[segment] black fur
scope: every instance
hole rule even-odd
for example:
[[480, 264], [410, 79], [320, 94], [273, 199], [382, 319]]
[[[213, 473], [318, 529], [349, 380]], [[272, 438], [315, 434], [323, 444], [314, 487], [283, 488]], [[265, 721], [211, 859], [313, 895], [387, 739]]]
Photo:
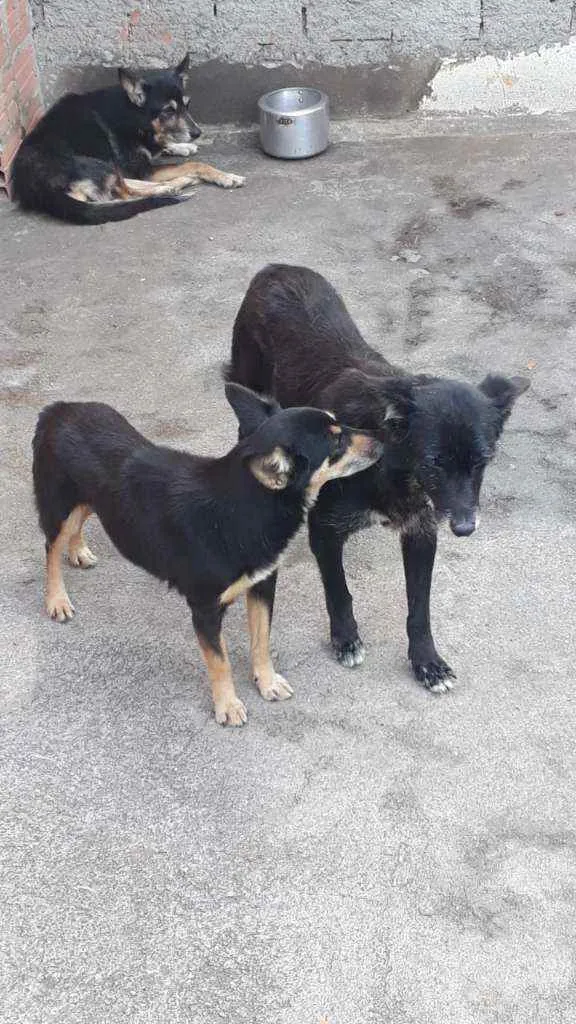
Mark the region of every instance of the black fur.
[[[33, 481], [40, 523], [50, 550], [68, 516], [78, 505], [89, 506], [99, 517], [110, 538], [125, 557], [178, 590], [188, 601], [200, 643], [221, 654], [220, 627], [226, 609], [220, 598], [231, 585], [246, 575], [273, 573], [280, 555], [305, 519], [311, 484], [327, 460], [331, 472], [352, 471], [350, 462], [368, 464], [378, 458], [382, 447], [371, 437], [344, 428], [337, 434], [333, 417], [316, 409], [304, 408], [282, 411], [274, 400], [266, 400], [232, 383], [225, 390], [239, 421], [242, 440], [222, 458], [206, 458], [155, 445], [143, 437], [123, 416], [105, 404], [56, 402], [40, 414], [33, 442]], [[275, 583], [259, 583], [257, 592], [272, 610]]]
[[[199, 136], [201, 131], [188, 114], [183, 89], [184, 75], [188, 67], [188, 57], [177, 68], [149, 73], [140, 78], [123, 69], [119, 72], [121, 84], [82, 95], [66, 94], [48, 111], [24, 140], [12, 165], [11, 179], [14, 195], [24, 209], [40, 211], [76, 224], [94, 224], [128, 219], [143, 211], [184, 201], [186, 196], [161, 195], [123, 201], [122, 176], [145, 179], [153, 168], [153, 158], [162, 152], [167, 140], [187, 142]], [[93, 182], [96, 199], [92, 202], [82, 201], [68, 194], [77, 181]]]
[[453, 672], [436, 651], [430, 627], [429, 602], [438, 520], [448, 516], [452, 532], [463, 537], [474, 531], [484, 468], [494, 454], [496, 442], [517, 396], [529, 386], [525, 379], [488, 376], [478, 387], [427, 375], [411, 376], [391, 364], [364, 341], [339, 295], [322, 276], [306, 268], [277, 265], [264, 268], [252, 281], [236, 318], [228, 379], [274, 395], [282, 405], [311, 404], [333, 410], [340, 420], [374, 432], [386, 444], [381, 461], [353, 479], [328, 483], [309, 519], [310, 541], [322, 575], [331, 626], [332, 641], [339, 660], [349, 666], [361, 663], [364, 655], [343, 568], [342, 553], [347, 536], [378, 518], [400, 530], [407, 588], [409, 655], [416, 677], [436, 693], [449, 688]]

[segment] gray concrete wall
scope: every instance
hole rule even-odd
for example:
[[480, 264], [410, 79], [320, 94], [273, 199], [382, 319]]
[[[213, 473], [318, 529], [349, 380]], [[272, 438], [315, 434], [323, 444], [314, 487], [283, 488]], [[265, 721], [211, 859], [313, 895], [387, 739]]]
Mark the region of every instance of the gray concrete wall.
[[576, 25], [576, 0], [392, 0], [146, 0], [142, 4], [112, 0], [32, 0], [38, 57], [46, 97], [51, 100], [69, 87], [83, 87], [108, 76], [101, 71], [123, 64], [156, 67], [190, 50], [195, 70], [192, 78], [197, 116], [205, 120], [252, 120], [256, 96], [278, 82], [312, 80], [329, 88], [335, 113], [378, 112], [393, 115], [413, 108], [419, 102], [442, 57], [454, 55], [466, 59], [484, 52], [502, 54], [568, 41]]

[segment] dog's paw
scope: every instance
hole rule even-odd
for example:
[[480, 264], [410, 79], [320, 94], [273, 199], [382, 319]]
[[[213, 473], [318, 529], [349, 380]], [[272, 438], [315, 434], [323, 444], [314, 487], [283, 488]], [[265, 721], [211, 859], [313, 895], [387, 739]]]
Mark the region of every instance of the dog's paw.
[[236, 697], [234, 697], [215, 705], [215, 717], [218, 724], [234, 726], [243, 726], [247, 721], [247, 712], [243, 703]]
[[261, 695], [266, 701], [282, 701], [288, 699], [293, 696], [294, 690], [284, 677], [277, 673], [273, 673], [272, 677], [265, 682], [261, 681], [257, 678], [255, 680]]
[[360, 665], [364, 662], [365, 656], [365, 649], [363, 643], [359, 637], [351, 641], [343, 641], [333, 640], [332, 645], [339, 663], [345, 667], [352, 668]]
[[46, 609], [50, 618], [62, 623], [66, 622], [74, 616], [75, 610], [66, 592], [63, 592], [46, 598]]
[[198, 146], [192, 142], [171, 142], [164, 148], [163, 153], [171, 156], [186, 157], [196, 154], [198, 150]]
[[223, 173], [218, 182], [220, 186], [226, 189], [230, 189], [242, 187], [245, 182], [245, 177], [235, 174], [227, 173]]
[[453, 687], [456, 676], [450, 666], [437, 654], [434, 658], [426, 662], [413, 661], [412, 666], [416, 678], [426, 689], [435, 694], [443, 694], [450, 691]]
[[72, 566], [85, 569], [93, 567], [97, 563], [98, 559], [90, 550], [86, 545], [77, 549], [69, 554], [69, 561]]

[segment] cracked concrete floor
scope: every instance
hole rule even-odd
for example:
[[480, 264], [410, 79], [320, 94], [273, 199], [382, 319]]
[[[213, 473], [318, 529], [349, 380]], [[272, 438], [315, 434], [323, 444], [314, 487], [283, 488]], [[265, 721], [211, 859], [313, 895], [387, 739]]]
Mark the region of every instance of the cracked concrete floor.
[[[315, 161], [287, 164], [266, 159], [243, 137], [216, 138], [210, 158], [249, 179], [239, 193], [200, 188], [188, 204], [101, 228], [77, 229], [0, 208], [2, 501], [0, 824], [2, 1024], [273, 1024], [421, 1024], [568, 1024], [575, 1019], [576, 839], [574, 687], [576, 228], [573, 125], [513, 120], [487, 130], [485, 121], [457, 128], [342, 129], [339, 143]], [[108, 400], [153, 439], [203, 452], [223, 452], [236, 436], [217, 371], [227, 354], [233, 318], [252, 274], [268, 260], [300, 261], [322, 271], [339, 287], [366, 336], [396, 362], [477, 382], [488, 371], [529, 374], [533, 388], [519, 401], [485, 485], [481, 529], [467, 542], [442, 532], [432, 601], [437, 645], [459, 674], [453, 695], [433, 699], [410, 678], [406, 661], [403, 582], [397, 538], [377, 528], [351, 541], [347, 563], [368, 655], [364, 667], [349, 673], [331, 661], [319, 579], [303, 537], [281, 577], [275, 633], [279, 664], [297, 691], [286, 705], [265, 705], [249, 684], [243, 608], [234, 608], [226, 628], [237, 678], [251, 718], [242, 732], [217, 727], [184, 602], [118, 557], [96, 522], [87, 531], [101, 562], [91, 573], [66, 573], [78, 615], [66, 628], [47, 621], [41, 607], [43, 549], [30, 495], [30, 442], [38, 410], [54, 398]]]

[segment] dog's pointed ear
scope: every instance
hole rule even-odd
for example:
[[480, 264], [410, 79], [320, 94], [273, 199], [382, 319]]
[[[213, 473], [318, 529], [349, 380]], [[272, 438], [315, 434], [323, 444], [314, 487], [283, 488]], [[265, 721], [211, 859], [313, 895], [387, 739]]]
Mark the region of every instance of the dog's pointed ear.
[[509, 417], [516, 399], [530, 387], [530, 381], [526, 378], [516, 376], [509, 378], [498, 375], [489, 375], [479, 384], [479, 390], [488, 398], [499, 413], [503, 421]]
[[188, 73], [190, 65], [190, 55], [188, 51], [183, 59], [175, 68], [175, 72], [179, 77], [183, 78]]
[[143, 107], [146, 98], [145, 94], [144, 83], [139, 77], [132, 72], [124, 68], [120, 68], [118, 73], [120, 84], [133, 104], [138, 107]]
[[290, 481], [293, 468], [293, 460], [281, 446], [276, 446], [271, 452], [261, 455], [256, 455], [249, 457], [248, 462], [249, 469], [258, 481], [270, 490], [284, 490]]
[[373, 376], [355, 368], [351, 368], [344, 371], [322, 395], [320, 404], [324, 408], [334, 410], [339, 421], [348, 425], [373, 432], [378, 436], [385, 435], [387, 439], [393, 439], [394, 435], [405, 431], [406, 422], [409, 412], [413, 405], [413, 388], [409, 378]]
[[279, 411], [280, 407], [273, 399], [259, 395], [247, 388], [236, 383], [229, 382], [225, 386], [226, 397], [234, 412], [239, 422], [239, 438], [247, 437], [256, 431], [266, 420]]

